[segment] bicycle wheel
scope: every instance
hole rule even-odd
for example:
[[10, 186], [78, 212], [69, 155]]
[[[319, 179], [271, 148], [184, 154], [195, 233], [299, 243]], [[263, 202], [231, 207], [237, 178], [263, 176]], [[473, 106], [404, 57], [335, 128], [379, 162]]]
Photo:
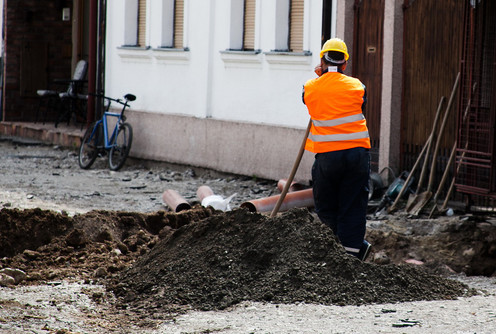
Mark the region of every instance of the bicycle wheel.
[[110, 150], [108, 160], [109, 158], [109, 166], [111, 170], [116, 171], [120, 169], [124, 164], [129, 154], [130, 149], [132, 144], [133, 134], [131, 125], [127, 123], [122, 123], [119, 127], [117, 134], [114, 139], [112, 147]]
[[89, 169], [96, 159], [98, 155], [99, 150], [98, 146], [103, 138], [103, 132], [102, 123], [93, 122], [86, 131], [81, 142], [78, 159], [79, 165], [82, 169]]

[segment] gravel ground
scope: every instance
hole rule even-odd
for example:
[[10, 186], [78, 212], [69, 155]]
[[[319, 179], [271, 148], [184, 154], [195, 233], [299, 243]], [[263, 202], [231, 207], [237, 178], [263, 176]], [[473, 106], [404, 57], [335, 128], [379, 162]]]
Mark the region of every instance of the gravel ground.
[[[149, 319], [149, 327], [138, 326], [132, 314], [125, 310], [116, 310], [113, 306], [115, 299], [103, 286], [75, 279], [67, 281], [53, 281], [38, 285], [9, 287], [0, 287], [0, 333], [298, 333], [496, 333], [496, 278], [452, 276], [480, 291], [480, 295], [452, 300], [412, 302], [357, 306], [326, 306], [310, 304], [276, 304], [245, 302], [222, 311], [199, 312], [193, 310], [168, 320]], [[7, 208], [39, 208], [65, 212], [72, 215], [96, 209], [150, 212], [167, 209], [160, 196], [165, 189], [173, 189], [192, 202], [196, 201], [196, 189], [203, 184], [209, 185], [215, 193], [226, 197], [237, 192], [232, 204], [233, 208], [248, 199], [264, 197], [277, 193], [275, 182], [229, 175], [188, 167], [138, 161], [131, 161], [119, 172], [110, 172], [103, 158], [89, 171], [79, 169], [75, 152], [55, 147], [8, 140], [0, 141], [0, 171], [3, 175], [0, 187], [0, 206]]]

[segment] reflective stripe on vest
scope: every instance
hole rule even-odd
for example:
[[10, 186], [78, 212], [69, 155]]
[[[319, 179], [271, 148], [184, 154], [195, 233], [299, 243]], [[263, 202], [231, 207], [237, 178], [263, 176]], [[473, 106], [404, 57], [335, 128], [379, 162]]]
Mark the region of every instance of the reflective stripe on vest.
[[362, 113], [354, 115], [331, 120], [320, 121], [322, 120], [312, 120], [313, 125], [317, 127], [330, 127], [344, 124], [362, 120], [366, 118], [364, 116]]
[[369, 134], [367, 130], [362, 132], [353, 133], [345, 134], [323, 135], [321, 135], [309, 134], [309, 139], [315, 142], [333, 142], [360, 139], [369, 138]]

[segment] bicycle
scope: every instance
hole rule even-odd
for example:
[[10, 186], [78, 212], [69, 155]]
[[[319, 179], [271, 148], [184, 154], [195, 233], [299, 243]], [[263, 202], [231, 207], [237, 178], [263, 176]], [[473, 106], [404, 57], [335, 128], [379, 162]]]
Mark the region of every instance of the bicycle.
[[[119, 170], [124, 164], [128, 156], [132, 144], [133, 132], [131, 125], [125, 121], [124, 111], [129, 106], [128, 102], [133, 102], [136, 98], [133, 94], [126, 94], [123, 101], [120, 99], [115, 99], [101, 95], [95, 95], [107, 100], [104, 113], [101, 118], [90, 125], [83, 136], [79, 150], [79, 166], [83, 169], [89, 169], [99, 155], [103, 156], [108, 153], [108, 158], [109, 168], [114, 171]], [[121, 112], [109, 112], [112, 101], [123, 105]], [[109, 135], [109, 118], [116, 118], [114, 126], [110, 138]]]

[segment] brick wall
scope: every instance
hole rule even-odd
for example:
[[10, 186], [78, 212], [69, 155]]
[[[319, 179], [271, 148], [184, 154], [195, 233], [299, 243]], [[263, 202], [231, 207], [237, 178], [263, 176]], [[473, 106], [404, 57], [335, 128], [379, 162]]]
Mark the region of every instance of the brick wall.
[[54, 79], [71, 79], [72, 30], [71, 21], [62, 21], [62, 7], [72, 7], [72, 0], [4, 0], [4, 19], [4, 60], [2, 114], [2, 121], [34, 121], [39, 101], [35, 90], [49, 88], [64, 90], [67, 86], [52, 85]]

